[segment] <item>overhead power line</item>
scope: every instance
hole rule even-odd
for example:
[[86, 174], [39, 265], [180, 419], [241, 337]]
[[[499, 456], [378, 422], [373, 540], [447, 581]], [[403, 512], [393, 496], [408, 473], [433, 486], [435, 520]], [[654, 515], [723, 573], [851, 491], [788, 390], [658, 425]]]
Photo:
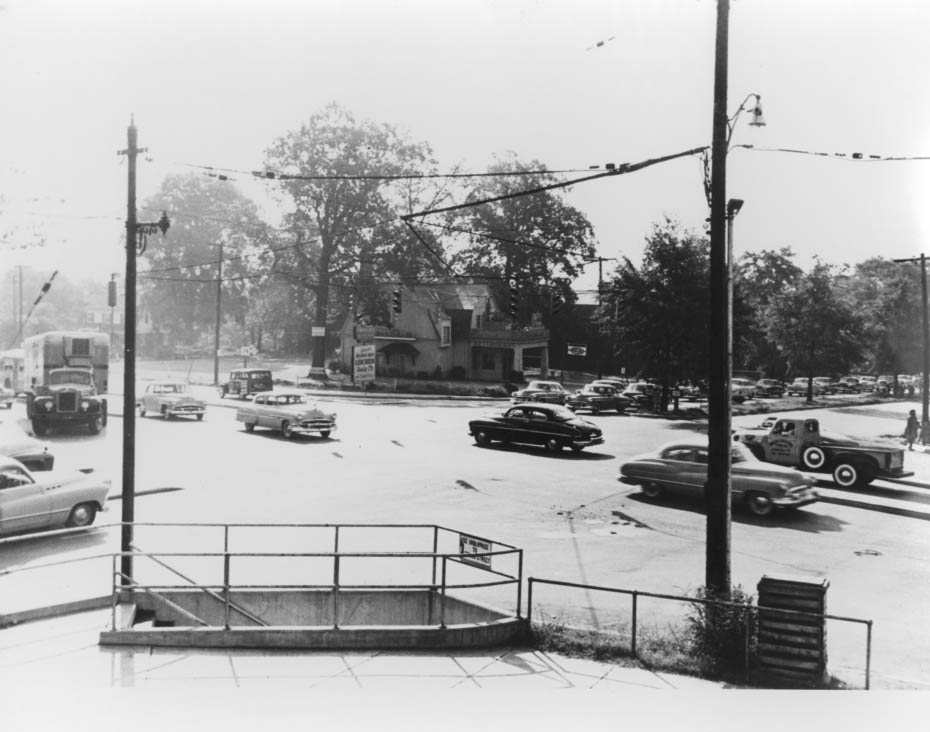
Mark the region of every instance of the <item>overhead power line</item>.
[[179, 165], [200, 169], [207, 175], [223, 180], [229, 180], [228, 172], [266, 180], [297, 180], [316, 181], [339, 180], [370, 180], [397, 181], [402, 180], [513, 177], [552, 174], [572, 174], [582, 172], [588, 169], [560, 169], [554, 170], [542, 169], [492, 172], [392, 174], [377, 173], [369, 174], [343, 174], [339, 175], [327, 174], [314, 175], [306, 174], [291, 174], [274, 171], [244, 170], [186, 163], [179, 163]]

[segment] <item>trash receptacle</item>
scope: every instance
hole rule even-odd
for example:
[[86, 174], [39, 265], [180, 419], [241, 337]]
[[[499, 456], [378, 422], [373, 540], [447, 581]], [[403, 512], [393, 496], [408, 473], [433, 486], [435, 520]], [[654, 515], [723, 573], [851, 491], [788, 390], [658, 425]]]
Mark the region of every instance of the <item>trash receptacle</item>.
[[815, 686], [824, 682], [827, 674], [826, 625], [826, 591], [829, 586], [829, 580], [813, 581], [782, 577], [763, 576], [758, 585], [758, 656], [762, 675], [772, 681], [787, 685]]

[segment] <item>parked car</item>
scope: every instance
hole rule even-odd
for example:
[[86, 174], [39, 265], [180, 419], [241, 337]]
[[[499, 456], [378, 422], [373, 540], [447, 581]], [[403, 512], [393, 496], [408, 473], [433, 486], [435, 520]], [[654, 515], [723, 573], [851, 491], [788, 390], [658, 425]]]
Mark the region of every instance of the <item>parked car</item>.
[[842, 393], [858, 393], [864, 390], [858, 378], [850, 376], [839, 378], [835, 384], [837, 392]]
[[230, 372], [229, 379], [218, 387], [219, 395], [222, 399], [228, 395], [236, 396], [242, 399], [246, 399], [258, 393], [270, 391], [274, 388], [271, 370], [256, 368], [246, 369], [237, 369]]
[[755, 385], [756, 393], [763, 397], [770, 398], [777, 398], [781, 397], [785, 394], [786, 388], [785, 384], [778, 380], [765, 378], [757, 381]]
[[657, 387], [653, 384], [649, 382], [635, 382], [628, 385], [622, 393], [623, 397], [630, 399], [631, 403], [637, 407], [648, 408], [652, 406], [655, 398]]
[[[818, 501], [818, 495], [813, 488], [816, 480], [793, 469], [761, 462], [742, 444], [732, 444], [731, 492], [733, 503], [745, 505], [756, 516], [768, 516], [778, 508], [795, 508]], [[698, 498], [702, 497], [707, 480], [708, 458], [708, 443], [704, 440], [684, 440], [664, 445], [656, 451], [635, 457], [621, 465], [619, 480], [625, 484], [641, 486], [644, 494], [650, 498], [657, 498], [665, 493], [680, 493]]]
[[631, 404], [630, 400], [620, 394], [616, 388], [606, 383], [598, 381], [586, 385], [569, 396], [566, 406], [575, 411], [582, 410], [588, 410], [593, 414], [597, 414], [602, 411], [609, 411], [614, 410], [621, 414]]
[[877, 386], [877, 380], [875, 376], [861, 375], [853, 377], [858, 380], [861, 391], [874, 391]]
[[206, 408], [206, 402], [194, 397], [188, 384], [181, 382], [163, 381], [149, 383], [139, 402], [139, 413], [142, 418], [149, 412], [161, 416], [166, 419], [178, 416], [192, 416], [199, 420], [203, 419]]
[[[795, 379], [787, 385], [786, 394], [789, 396], [795, 395], [806, 396], [808, 392], [808, 377], [800, 377]], [[815, 381], [812, 383], [812, 392], [814, 396], [821, 395], [824, 393], [822, 386]]]
[[529, 402], [510, 407], [500, 414], [476, 419], [469, 422], [469, 432], [479, 446], [488, 446], [494, 441], [545, 446], [547, 451], [558, 452], [567, 446], [577, 453], [586, 447], [604, 443], [601, 429], [595, 424], [581, 418], [566, 407], [554, 404]]
[[32, 471], [45, 471], [52, 470], [54, 465], [54, 455], [48, 451], [48, 445], [32, 437], [15, 424], [9, 423], [3, 423], [0, 427], [0, 455], [16, 459]]
[[736, 377], [731, 378], [731, 398], [733, 402], [738, 404], [751, 399], [755, 399], [755, 381], [746, 378]]
[[836, 381], [830, 377], [814, 377], [813, 381], [821, 387], [824, 394], [835, 394], [838, 390]]
[[537, 402], [564, 405], [569, 397], [569, 392], [565, 390], [560, 383], [553, 381], [533, 380], [523, 389], [514, 391], [511, 396], [513, 404], [518, 404], [528, 402]]
[[93, 523], [98, 512], [106, 510], [106, 503], [112, 482], [77, 471], [51, 471], [33, 474], [23, 463], [9, 457], [0, 457], [0, 534], [69, 527], [85, 527]]
[[243, 423], [246, 431], [251, 432], [257, 426], [278, 430], [286, 438], [291, 438], [297, 434], [317, 433], [327, 439], [336, 427], [336, 414], [323, 411], [315, 405], [308, 403], [304, 394], [298, 391], [279, 391], [258, 394], [248, 404], [240, 406], [236, 412], [236, 420]]
[[10, 388], [0, 385], [0, 406], [11, 410], [15, 396], [15, 392]]

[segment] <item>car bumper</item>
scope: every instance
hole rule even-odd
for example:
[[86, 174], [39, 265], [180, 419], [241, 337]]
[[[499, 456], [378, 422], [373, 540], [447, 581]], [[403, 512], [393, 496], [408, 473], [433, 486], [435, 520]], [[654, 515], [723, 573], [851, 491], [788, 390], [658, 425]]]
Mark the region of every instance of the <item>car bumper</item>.
[[165, 411], [168, 416], [193, 416], [205, 414], [205, 406], [181, 406], [177, 407], [167, 407]]
[[593, 437], [582, 439], [574, 439], [570, 442], [572, 447], [587, 447], [602, 444], [604, 443], [604, 439], [601, 435], [600, 437]]
[[807, 490], [792, 494], [790, 493], [784, 496], [773, 498], [773, 504], [778, 507], [785, 508], [794, 508], [810, 504], [819, 501], [819, 496], [816, 491], [812, 489]]
[[336, 423], [306, 422], [301, 424], [293, 425], [291, 429], [293, 432], [302, 434], [307, 433], [311, 433], [330, 432], [336, 430]]

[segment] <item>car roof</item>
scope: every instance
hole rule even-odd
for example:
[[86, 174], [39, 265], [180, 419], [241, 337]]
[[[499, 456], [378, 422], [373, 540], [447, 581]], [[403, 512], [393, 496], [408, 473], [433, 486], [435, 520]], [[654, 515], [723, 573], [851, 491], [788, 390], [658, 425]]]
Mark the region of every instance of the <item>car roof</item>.
[[20, 461], [8, 456], [0, 455], [0, 470], [11, 468], [17, 468], [29, 472], [25, 465], [23, 465]]

